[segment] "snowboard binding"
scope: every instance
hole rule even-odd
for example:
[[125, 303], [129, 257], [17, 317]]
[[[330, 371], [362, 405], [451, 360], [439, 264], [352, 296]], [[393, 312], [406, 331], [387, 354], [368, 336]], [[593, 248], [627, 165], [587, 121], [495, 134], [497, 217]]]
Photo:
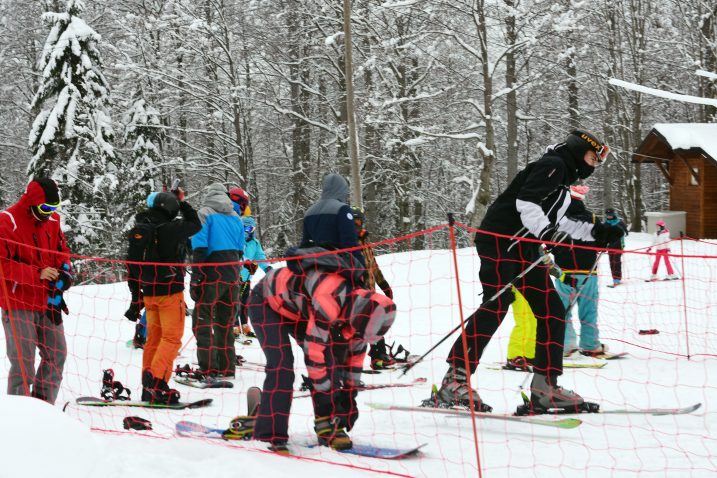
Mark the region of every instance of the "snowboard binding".
[[114, 380], [114, 371], [111, 369], [107, 369], [103, 371], [102, 387], [100, 394], [103, 399], [109, 401], [113, 401], [122, 400], [127, 401], [131, 400], [131, 391], [122, 385], [121, 382]]

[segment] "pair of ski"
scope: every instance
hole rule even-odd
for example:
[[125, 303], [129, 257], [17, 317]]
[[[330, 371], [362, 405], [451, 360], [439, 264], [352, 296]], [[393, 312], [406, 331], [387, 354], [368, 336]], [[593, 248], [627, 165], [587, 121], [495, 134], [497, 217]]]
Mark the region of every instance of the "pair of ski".
[[[405, 448], [382, 447], [370, 445], [353, 443], [352, 448], [343, 450], [334, 450], [341, 453], [374, 458], [389, 459], [402, 459], [416, 454], [426, 444], [422, 444], [414, 447]], [[181, 421], [175, 424], [175, 431], [179, 436], [210, 439], [220, 439], [227, 440], [226, 430], [221, 428], [213, 428], [189, 421]], [[247, 391], [247, 404], [248, 418], [255, 416], [258, 411], [261, 397], [261, 390], [257, 387], [250, 387]], [[289, 449], [294, 447], [307, 448], [314, 448], [320, 446], [315, 443], [307, 443], [289, 443]]]
[[[525, 423], [534, 425], [565, 429], [572, 429], [582, 425], [582, 420], [575, 418], [558, 418], [553, 420], [541, 418], [535, 415], [523, 416], [479, 412], [475, 412], [476, 419], [494, 420]], [[412, 406], [406, 406], [377, 403], [367, 403], [368, 406], [377, 410], [418, 412], [440, 414], [462, 417], [472, 417], [471, 411], [461, 408], [439, 408]], [[635, 414], [660, 416], [688, 414], [700, 408], [702, 403], [697, 403], [691, 406], [674, 408], [652, 408], [634, 409], [598, 410], [582, 413], [613, 414]], [[572, 414], [555, 410], [546, 414], [563, 415]]]
[[[599, 369], [603, 368], [608, 364], [605, 362], [563, 362], [563, 368], [588, 369]], [[506, 361], [488, 365], [485, 368], [492, 370], [502, 370], [533, 373], [532, 366], [528, 365], [527, 368], [522, 368], [510, 365]], [[623, 358], [627, 356], [629, 352], [611, 353], [608, 352], [594, 356], [590, 356], [589, 358], [604, 360], [615, 360]]]
[[[413, 387], [418, 385], [425, 384], [428, 380], [424, 377], [419, 377], [410, 382], [402, 383], [374, 384], [369, 384], [357, 387], [354, 389], [360, 392], [365, 391], [377, 390], [391, 388], [402, 388]], [[293, 398], [301, 398], [310, 397], [312, 393], [308, 392], [309, 393], [296, 394]], [[307, 391], [305, 389], [301, 390], [302, 391]]]

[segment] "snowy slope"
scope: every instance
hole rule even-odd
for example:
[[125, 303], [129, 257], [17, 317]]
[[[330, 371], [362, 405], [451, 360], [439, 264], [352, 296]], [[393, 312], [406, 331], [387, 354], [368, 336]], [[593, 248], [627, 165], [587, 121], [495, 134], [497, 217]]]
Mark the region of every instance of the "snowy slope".
[[[357, 442], [399, 446], [428, 443], [420, 457], [397, 461], [350, 457], [325, 449], [296, 448], [299, 459], [276, 457], [254, 442], [220, 442], [175, 437], [172, 424], [183, 419], [223, 428], [233, 416], [245, 413], [245, 389], [263, 382], [263, 374], [256, 368], [240, 370], [233, 390], [201, 390], [178, 386], [184, 399], [215, 398], [212, 407], [183, 411], [80, 407], [73, 403], [75, 396], [98, 395], [103, 368], [113, 367], [117, 379], [139, 394], [141, 352], [125, 347], [135, 327], [122, 316], [129, 300], [125, 284], [72, 288], [67, 297], [72, 314], [66, 321], [69, 351], [63, 386], [56, 408], [25, 398], [0, 396], [0, 450], [12, 452], [0, 469], [0, 476], [26, 476], [38, 456], [51, 458], [54, 476], [154, 477], [159, 476], [185, 477], [239, 475], [251, 471], [251, 476], [315, 476], [321, 472], [351, 476], [378, 476], [380, 471], [412, 476], [473, 476], [477, 474], [472, 425], [469, 419], [400, 412], [374, 411], [363, 405], [368, 402], [387, 402], [414, 406], [429, 395], [431, 383], [439, 382], [446, 370], [445, 356], [453, 341], [449, 340], [407, 376], [428, 378], [426, 386], [360, 393], [361, 418], [350, 436]], [[629, 253], [624, 257], [625, 285], [614, 289], [601, 287], [600, 318], [602, 339], [614, 351], [629, 351], [629, 358], [611, 362], [603, 369], [569, 369], [560, 382], [608, 408], [685, 406], [700, 401], [706, 406], [689, 416], [582, 415], [583, 425], [571, 431], [485, 420], [477, 422], [483, 476], [713, 476], [717, 471], [717, 415], [711, 409], [717, 401], [717, 333], [717, 325], [711, 317], [715, 304], [714, 285], [717, 280], [717, 247], [707, 243], [684, 243], [685, 254], [714, 256], [711, 260], [688, 258], [676, 264], [687, 280], [648, 283], [650, 256]], [[424, 351], [458, 323], [457, 295], [449, 251], [437, 250], [379, 256], [379, 262], [395, 293], [400, 315], [388, 337], [415, 353]], [[472, 378], [484, 400], [499, 413], [511, 413], [519, 403], [519, 389], [527, 374], [490, 370], [484, 364]], [[466, 317], [479, 303], [478, 258], [473, 249], [459, 249], [459, 271]], [[313, 417], [309, 398], [296, 398], [292, 409], [291, 434], [295, 442], [312, 440]], [[513, 320], [508, 316], [484, 354], [483, 364], [504, 360]], [[121, 418], [130, 415], [142, 416], [153, 422], [153, 432], [124, 432]], [[188, 319], [180, 364], [193, 361], [195, 350]], [[363, 376], [367, 383], [407, 382], [396, 373]], [[238, 346], [237, 351], [253, 362], [264, 361], [258, 345]], [[648, 235], [630, 234], [628, 250], [650, 245]], [[0, 382], [5, 382], [8, 368], [4, 343], [0, 344]], [[606, 256], [600, 265], [601, 285], [610, 279]], [[304, 367], [297, 348], [297, 388]], [[658, 328], [659, 335], [638, 335], [639, 329]], [[60, 410], [69, 401], [65, 414]]]

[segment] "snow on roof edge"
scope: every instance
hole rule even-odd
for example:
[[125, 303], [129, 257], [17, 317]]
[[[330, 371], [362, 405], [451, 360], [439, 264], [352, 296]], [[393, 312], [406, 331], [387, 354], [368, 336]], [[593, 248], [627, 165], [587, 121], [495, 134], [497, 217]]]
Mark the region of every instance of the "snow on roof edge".
[[717, 161], [717, 123], [659, 123], [652, 126], [658, 133], [663, 136], [673, 150], [682, 149], [686, 150], [694, 148], [700, 148], [715, 161]]

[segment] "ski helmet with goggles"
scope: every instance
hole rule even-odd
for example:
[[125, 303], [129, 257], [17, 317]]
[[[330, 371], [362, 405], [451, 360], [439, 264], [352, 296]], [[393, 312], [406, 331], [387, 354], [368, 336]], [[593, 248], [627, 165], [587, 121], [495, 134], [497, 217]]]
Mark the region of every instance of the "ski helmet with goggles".
[[244, 207], [249, 204], [250, 201], [247, 192], [241, 188], [237, 187], [232, 187], [228, 192], [229, 197], [232, 201], [237, 203]]
[[353, 292], [353, 304], [349, 321], [351, 326], [354, 331], [354, 337], [370, 344], [378, 342], [389, 330], [395, 319], [396, 311], [396, 307], [393, 301], [384, 295], [364, 289], [358, 289]]
[[55, 211], [59, 208], [60, 204], [59, 188], [56, 182], [49, 178], [41, 178], [31, 181], [26, 190], [26, 195], [31, 205], [31, 210], [35, 218], [43, 222], [49, 219]]
[[578, 161], [577, 167], [579, 178], [586, 179], [594, 171], [594, 167], [585, 163], [584, 156], [587, 151], [595, 151], [599, 164], [607, 159], [610, 150], [608, 145], [603, 142], [595, 134], [582, 130], [575, 130], [570, 133], [566, 139], [566, 144]]

